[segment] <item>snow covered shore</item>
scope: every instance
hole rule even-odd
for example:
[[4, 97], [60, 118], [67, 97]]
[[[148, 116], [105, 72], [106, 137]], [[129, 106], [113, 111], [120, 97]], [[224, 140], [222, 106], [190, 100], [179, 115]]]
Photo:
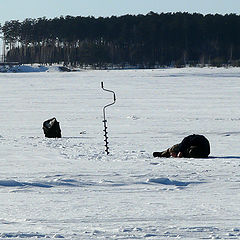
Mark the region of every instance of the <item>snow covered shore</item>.
[[26, 65], [15, 65], [7, 64], [5, 65], [1, 65], [0, 68], [0, 73], [20, 73], [43, 72], [69, 72], [72, 70], [68, 68], [67, 67], [55, 65], [51, 66], [39, 65], [40, 64]]
[[[239, 99], [240, 81], [240, 68], [185, 68], [179, 69], [100, 71], [88, 71], [63, 73], [55, 72], [0, 73], [1, 116], [0, 145], [1, 152], [0, 161], [0, 239], [87, 239], [236, 239], [240, 239], [240, 186], [239, 182], [240, 160], [239, 144], [240, 132], [240, 103]], [[211, 157], [207, 159], [155, 159], [151, 156], [153, 151], [163, 150], [180, 141], [186, 136], [193, 133], [205, 134], [211, 144]], [[104, 147], [102, 106], [112, 101], [112, 95], [102, 91], [100, 84], [103, 80], [105, 88], [116, 91], [117, 103], [107, 110], [110, 156], [105, 154]], [[63, 139], [45, 139], [42, 130], [42, 122], [52, 117], [56, 117], [61, 126]]]

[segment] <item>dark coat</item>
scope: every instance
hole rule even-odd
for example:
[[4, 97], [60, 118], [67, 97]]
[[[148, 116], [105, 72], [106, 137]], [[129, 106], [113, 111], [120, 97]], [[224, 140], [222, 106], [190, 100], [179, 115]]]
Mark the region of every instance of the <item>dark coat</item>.
[[210, 144], [206, 137], [202, 136], [204, 135], [199, 135], [193, 134], [193, 135], [186, 136], [179, 145], [179, 152], [181, 152], [184, 158], [185, 157], [203, 158], [207, 158], [210, 153]]

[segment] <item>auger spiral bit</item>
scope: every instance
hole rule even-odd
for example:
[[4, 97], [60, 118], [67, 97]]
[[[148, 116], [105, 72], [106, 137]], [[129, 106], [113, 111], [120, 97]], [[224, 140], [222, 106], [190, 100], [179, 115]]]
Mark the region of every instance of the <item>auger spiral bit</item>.
[[103, 82], [101, 82], [101, 86], [104, 91], [111, 92], [113, 95], [113, 102], [104, 106], [103, 109], [103, 116], [104, 120], [103, 121], [104, 127], [103, 132], [104, 130], [104, 134], [105, 140], [104, 138], [105, 146], [105, 151], [107, 154], [107, 155], [109, 154], [108, 139], [107, 125], [106, 114], [106, 108], [112, 105], [116, 102], [116, 96], [114, 92], [115, 91], [109, 90], [104, 88]]

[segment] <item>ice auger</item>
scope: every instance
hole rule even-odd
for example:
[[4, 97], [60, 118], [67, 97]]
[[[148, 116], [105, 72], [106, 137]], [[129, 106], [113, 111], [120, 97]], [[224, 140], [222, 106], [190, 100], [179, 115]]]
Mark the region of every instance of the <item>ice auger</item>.
[[104, 127], [104, 134], [105, 140], [104, 138], [105, 144], [105, 151], [107, 154], [108, 156], [109, 152], [108, 142], [109, 144], [108, 139], [107, 133], [108, 135], [107, 128], [106, 112], [106, 108], [112, 105], [116, 102], [116, 96], [114, 92], [115, 91], [109, 90], [104, 88], [103, 82], [101, 82], [101, 86], [103, 90], [109, 92], [113, 93], [113, 102], [104, 106], [103, 109], [103, 115], [104, 121], [103, 119]]

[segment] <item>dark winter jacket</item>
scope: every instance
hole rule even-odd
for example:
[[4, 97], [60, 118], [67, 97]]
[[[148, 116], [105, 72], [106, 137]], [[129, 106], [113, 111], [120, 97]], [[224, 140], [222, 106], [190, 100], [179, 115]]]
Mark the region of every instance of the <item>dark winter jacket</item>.
[[186, 137], [185, 137], [179, 145], [179, 153], [180, 151], [183, 155], [183, 157], [190, 157], [203, 158], [207, 158], [210, 153], [210, 145], [208, 140], [202, 135], [197, 135], [193, 134]]

